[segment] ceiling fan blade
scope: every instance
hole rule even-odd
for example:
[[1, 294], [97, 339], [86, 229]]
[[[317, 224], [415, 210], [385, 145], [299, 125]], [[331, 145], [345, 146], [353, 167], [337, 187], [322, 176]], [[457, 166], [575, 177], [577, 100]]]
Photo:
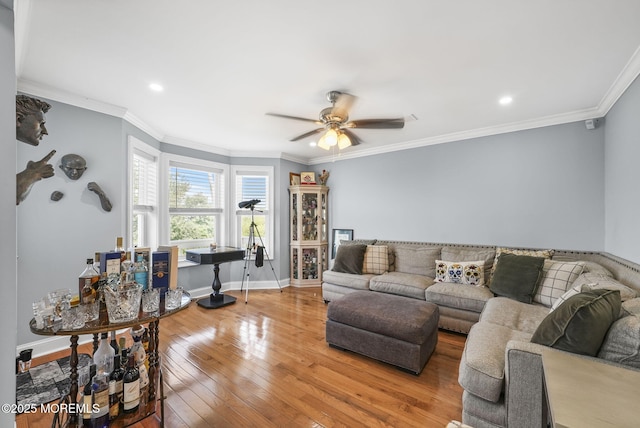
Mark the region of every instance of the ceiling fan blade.
[[359, 145], [361, 142], [361, 140], [351, 131], [347, 129], [342, 129], [342, 132], [347, 135], [351, 142], [351, 145], [354, 146]]
[[302, 121], [315, 123], [320, 125], [323, 123], [322, 122], [316, 119], [311, 119], [300, 117], [288, 115], [281, 114], [277, 113], [273, 113], [267, 112], [266, 115], [277, 117]]
[[335, 103], [332, 109], [332, 114], [337, 115], [344, 118], [347, 118], [356, 98], [356, 97], [350, 94], [346, 93], [340, 93], [335, 100]]
[[316, 129], [300, 135], [291, 139], [290, 141], [297, 141], [320, 132], [324, 130], [326, 128], [318, 128]]
[[351, 121], [346, 124], [347, 127], [352, 128], [384, 129], [399, 129], [404, 127], [404, 118], [396, 118], [392, 119], [366, 119]]

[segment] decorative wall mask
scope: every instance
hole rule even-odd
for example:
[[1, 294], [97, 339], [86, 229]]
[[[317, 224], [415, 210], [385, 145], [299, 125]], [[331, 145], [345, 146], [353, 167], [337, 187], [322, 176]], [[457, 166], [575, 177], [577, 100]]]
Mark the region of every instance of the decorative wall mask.
[[78, 180], [82, 176], [84, 172], [87, 168], [85, 159], [81, 156], [74, 154], [67, 154], [62, 157], [60, 167], [68, 177], [72, 180]]
[[50, 197], [50, 198], [52, 201], [56, 201], [56, 202], [63, 198], [64, 194], [62, 192], [58, 191], [53, 191]]
[[94, 182], [90, 182], [87, 186], [88, 189], [98, 195], [102, 207], [105, 211], [110, 212], [112, 208], [112, 204], [101, 188], [98, 184]]
[[16, 138], [20, 141], [34, 146], [38, 146], [40, 141], [44, 135], [49, 135], [45, 126], [46, 119], [45, 115], [51, 107], [51, 105], [41, 100], [24, 95], [16, 95]]
[[57, 151], [53, 150], [40, 161], [28, 161], [26, 169], [17, 174], [16, 181], [16, 205], [25, 200], [34, 184], [38, 181], [54, 176], [54, 167], [47, 163]]

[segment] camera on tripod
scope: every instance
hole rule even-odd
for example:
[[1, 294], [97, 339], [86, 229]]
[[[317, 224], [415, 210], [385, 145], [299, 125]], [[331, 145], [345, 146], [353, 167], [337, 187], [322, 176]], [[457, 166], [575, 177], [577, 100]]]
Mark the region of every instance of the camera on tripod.
[[239, 208], [243, 209], [247, 208], [254, 209], [257, 204], [261, 202], [261, 200], [257, 199], [251, 199], [253, 200], [243, 201], [238, 204]]

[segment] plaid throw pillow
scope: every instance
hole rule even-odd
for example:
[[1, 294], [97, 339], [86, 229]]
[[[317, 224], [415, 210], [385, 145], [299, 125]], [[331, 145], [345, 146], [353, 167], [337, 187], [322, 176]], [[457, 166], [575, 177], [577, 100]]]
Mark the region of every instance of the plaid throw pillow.
[[367, 245], [367, 247], [364, 258], [363, 274], [382, 274], [388, 271], [389, 267], [388, 252], [388, 247], [385, 245]]
[[555, 262], [552, 260], [545, 260], [543, 267], [543, 276], [540, 284], [533, 298], [533, 301], [549, 307], [569, 289], [573, 283], [583, 271], [585, 264], [582, 262]]

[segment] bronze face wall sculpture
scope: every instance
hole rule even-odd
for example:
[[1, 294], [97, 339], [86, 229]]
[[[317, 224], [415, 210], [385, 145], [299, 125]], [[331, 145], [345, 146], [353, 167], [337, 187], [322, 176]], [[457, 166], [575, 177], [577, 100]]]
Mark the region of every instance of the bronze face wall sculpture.
[[84, 172], [87, 168], [85, 159], [81, 156], [74, 154], [67, 154], [62, 157], [60, 167], [64, 172], [69, 179], [74, 180], [78, 180], [82, 176]]
[[[16, 139], [33, 146], [38, 146], [40, 141], [44, 135], [48, 135], [45, 125], [46, 120], [45, 113], [49, 111], [51, 105], [41, 100], [23, 95], [16, 95]], [[16, 205], [25, 200], [34, 184], [38, 181], [51, 177], [55, 174], [53, 166], [47, 163], [57, 151], [53, 150], [40, 161], [28, 161], [26, 169], [16, 175]]]
[[51, 107], [51, 105], [41, 100], [24, 95], [16, 95], [16, 137], [18, 140], [34, 146], [38, 146], [40, 141], [44, 135], [49, 135], [45, 126], [46, 120], [45, 113], [47, 113]]

